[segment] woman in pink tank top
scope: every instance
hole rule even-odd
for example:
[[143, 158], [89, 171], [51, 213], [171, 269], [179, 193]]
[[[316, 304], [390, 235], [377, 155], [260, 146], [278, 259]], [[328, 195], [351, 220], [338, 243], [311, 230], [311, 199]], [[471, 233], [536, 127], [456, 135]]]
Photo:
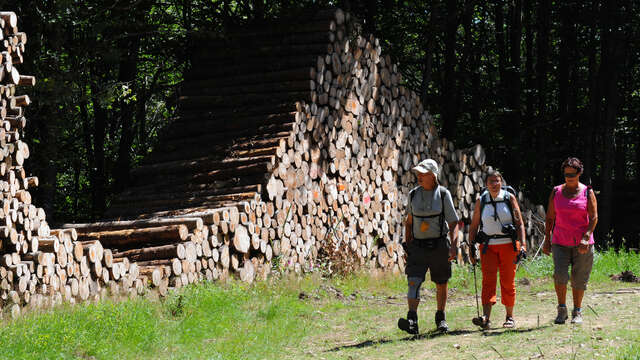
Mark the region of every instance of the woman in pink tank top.
[[569, 282], [569, 266], [571, 266], [571, 281], [574, 307], [572, 313], [572, 323], [582, 323], [581, 305], [593, 263], [593, 232], [597, 223], [597, 202], [594, 194], [589, 187], [579, 182], [579, 178], [583, 170], [583, 164], [576, 158], [568, 158], [561, 166], [565, 179], [565, 183], [554, 188], [549, 198], [545, 227], [545, 239], [543, 245], [543, 253], [549, 255], [553, 252], [555, 288], [558, 300], [558, 313], [555, 320], [555, 324], [563, 324], [568, 317], [566, 302], [567, 283]]

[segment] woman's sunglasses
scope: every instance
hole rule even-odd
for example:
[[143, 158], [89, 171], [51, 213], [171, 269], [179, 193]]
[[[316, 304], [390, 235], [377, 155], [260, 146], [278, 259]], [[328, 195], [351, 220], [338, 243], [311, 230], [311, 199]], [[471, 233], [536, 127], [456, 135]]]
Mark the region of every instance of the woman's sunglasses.
[[564, 177], [569, 178], [573, 178], [578, 176], [578, 173], [564, 173]]

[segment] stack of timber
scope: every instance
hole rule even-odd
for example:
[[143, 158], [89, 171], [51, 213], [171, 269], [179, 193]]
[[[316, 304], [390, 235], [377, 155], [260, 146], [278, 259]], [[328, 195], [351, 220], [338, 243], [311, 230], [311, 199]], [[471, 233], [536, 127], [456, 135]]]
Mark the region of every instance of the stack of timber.
[[32, 102], [28, 95], [20, 95], [19, 90], [26, 86], [35, 86], [36, 79], [32, 76], [21, 75], [18, 69], [23, 62], [27, 35], [18, 29], [18, 17], [14, 12], [0, 11], [0, 118], [2, 125], [0, 129], [0, 188], [2, 195], [0, 206], [0, 303], [1, 316], [5, 311], [16, 317], [25, 306], [38, 308], [67, 301], [71, 302], [104, 296], [110, 289], [112, 293], [122, 289], [128, 289], [132, 292], [144, 291], [145, 282], [139, 276], [136, 264], [126, 267], [117, 264], [109, 250], [103, 248], [100, 242], [81, 240], [74, 229], [50, 229], [44, 210], [33, 205], [30, 190], [38, 186], [38, 177], [28, 176], [23, 164], [30, 155], [29, 146], [22, 141], [27, 123], [24, 109]]
[[[75, 229], [82, 241], [97, 241], [117, 259], [128, 258], [161, 292], [203, 279], [212, 280], [236, 276], [248, 282], [266, 277], [274, 265], [285, 271], [306, 271], [326, 260], [322, 254], [348, 251], [355, 264], [401, 272], [405, 265], [401, 244], [408, 191], [417, 184], [411, 168], [424, 158], [433, 157], [444, 167], [440, 182], [452, 191], [454, 202], [465, 224], [460, 240], [466, 239], [474, 202], [488, 166], [481, 145], [457, 150], [451, 142], [439, 138], [432, 119], [423, 107], [417, 94], [402, 85], [402, 76], [389, 57], [382, 53], [379, 39], [361, 35], [359, 23], [348, 14], [336, 9], [316, 12], [274, 24], [243, 28], [219, 38], [202, 32], [195, 38], [191, 71], [185, 77], [179, 104], [179, 116], [169, 125], [157, 147], [132, 174], [133, 184], [115, 199], [104, 222], [92, 224], [68, 224], [63, 227]], [[540, 241], [540, 221], [545, 212], [520, 195], [531, 247]], [[461, 240], [458, 261], [468, 261], [469, 249]]]

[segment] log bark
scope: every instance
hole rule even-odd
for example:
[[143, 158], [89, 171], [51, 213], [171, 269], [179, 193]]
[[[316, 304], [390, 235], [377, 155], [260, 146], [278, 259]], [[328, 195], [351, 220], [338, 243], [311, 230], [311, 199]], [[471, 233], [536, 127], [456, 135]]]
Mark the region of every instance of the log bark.
[[182, 259], [186, 258], [186, 251], [183, 244], [171, 244], [167, 245], [154, 247], [149, 247], [118, 252], [114, 254], [114, 258], [120, 258], [125, 257], [132, 261], [138, 262], [158, 259], [164, 259], [177, 258]]
[[169, 225], [165, 226], [155, 227], [150, 228], [134, 229], [107, 231], [85, 233], [78, 236], [79, 240], [98, 240], [104, 245], [110, 248], [137, 244], [183, 241], [187, 239], [188, 229], [185, 225]]
[[98, 231], [120, 230], [144, 228], [173, 225], [185, 225], [190, 232], [195, 229], [200, 230], [203, 228], [203, 222], [201, 218], [160, 218], [139, 220], [127, 221], [113, 221], [79, 224], [64, 224], [60, 227], [68, 229], [74, 229], [76, 232], [76, 240], [79, 234]]

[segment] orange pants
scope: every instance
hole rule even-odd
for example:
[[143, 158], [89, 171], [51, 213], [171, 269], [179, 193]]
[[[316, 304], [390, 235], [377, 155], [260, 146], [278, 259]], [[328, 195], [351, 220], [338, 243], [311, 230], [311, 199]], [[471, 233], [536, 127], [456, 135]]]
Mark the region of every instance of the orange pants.
[[[515, 298], [516, 294], [515, 283], [516, 266], [514, 263], [518, 253], [513, 250], [513, 246], [510, 242], [509, 244], [489, 245], [485, 253], [481, 253], [482, 285], [482, 304], [485, 305], [491, 304], [492, 305], [496, 303], [496, 290], [497, 276], [498, 270], [500, 275], [501, 299], [501, 303], [508, 307], [513, 307], [515, 303]], [[519, 241], [517, 245], [518, 251], [520, 247]]]

